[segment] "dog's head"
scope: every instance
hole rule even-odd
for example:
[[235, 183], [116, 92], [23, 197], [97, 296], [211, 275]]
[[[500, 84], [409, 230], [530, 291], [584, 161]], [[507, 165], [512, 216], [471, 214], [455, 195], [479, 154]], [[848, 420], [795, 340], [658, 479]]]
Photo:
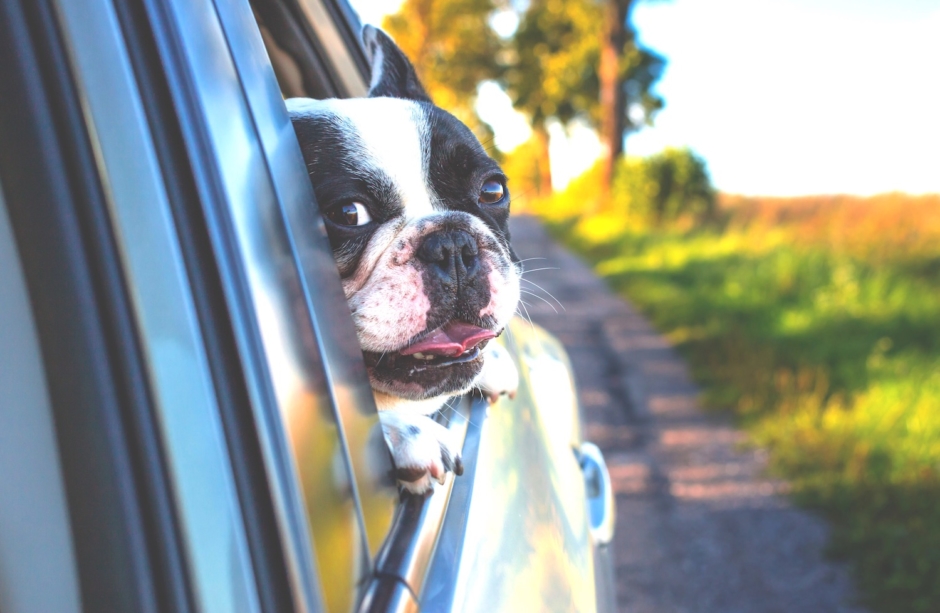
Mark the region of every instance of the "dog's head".
[[393, 41], [380, 31], [367, 26], [362, 35], [372, 64], [369, 98], [338, 100], [291, 99], [287, 102], [343, 282], [374, 390], [407, 400], [421, 400], [468, 391], [482, 370], [482, 345], [501, 332], [515, 311], [519, 297], [519, 283], [507, 226], [510, 199], [504, 174], [465, 125], [433, 104], [418, 80], [413, 67]]

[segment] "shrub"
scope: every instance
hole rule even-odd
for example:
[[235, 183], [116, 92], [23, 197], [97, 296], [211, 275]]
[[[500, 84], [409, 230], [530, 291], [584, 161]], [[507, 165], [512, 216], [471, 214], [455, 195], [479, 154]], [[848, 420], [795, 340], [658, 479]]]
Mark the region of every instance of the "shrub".
[[688, 149], [677, 149], [669, 148], [660, 153], [644, 158], [626, 158], [620, 161], [616, 171], [612, 193], [611, 205], [628, 216], [650, 224], [659, 226], [682, 220], [699, 223], [712, 217], [716, 206], [716, 194], [707, 172], [704, 160]]
[[595, 166], [571, 182], [567, 188], [549, 198], [533, 202], [528, 208], [552, 220], [569, 219], [591, 213], [591, 226], [620, 227], [632, 226], [637, 228], [681, 224], [688, 227], [697, 225], [714, 217], [716, 210], [716, 192], [711, 183], [704, 161], [688, 149], [667, 149], [662, 152], [645, 158], [629, 157], [619, 160], [609, 198], [605, 203], [600, 185], [600, 165]]

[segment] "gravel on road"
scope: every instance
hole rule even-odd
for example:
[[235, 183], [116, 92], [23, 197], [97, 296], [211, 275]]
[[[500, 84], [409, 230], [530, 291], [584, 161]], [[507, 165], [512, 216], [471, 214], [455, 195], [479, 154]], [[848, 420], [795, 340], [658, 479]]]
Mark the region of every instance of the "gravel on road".
[[792, 506], [785, 496], [786, 484], [765, 476], [765, 453], [742, 445], [746, 438], [726, 418], [701, 412], [697, 401], [698, 391], [679, 356], [631, 305], [614, 295], [586, 264], [551, 240], [535, 217], [519, 216], [511, 219], [512, 243], [526, 270], [523, 286], [523, 299], [531, 319], [558, 337], [566, 345], [575, 371], [587, 438], [603, 450], [617, 496], [617, 523], [614, 549], [619, 611], [634, 613], [764, 613], [823, 612], [864, 613], [854, 602], [856, 595], [845, 568], [826, 560], [823, 554], [829, 536], [824, 521]]

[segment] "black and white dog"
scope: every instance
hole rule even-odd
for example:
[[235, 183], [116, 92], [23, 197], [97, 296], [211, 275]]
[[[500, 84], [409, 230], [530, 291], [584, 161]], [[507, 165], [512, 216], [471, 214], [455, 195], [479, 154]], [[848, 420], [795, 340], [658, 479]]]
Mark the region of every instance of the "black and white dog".
[[460, 452], [446, 429], [427, 416], [439, 410], [447, 399], [478, 386], [489, 396], [513, 392], [518, 384], [516, 368], [504, 350], [489, 340], [499, 335], [516, 310], [519, 297], [519, 272], [508, 240], [509, 195], [504, 174], [465, 125], [431, 102], [408, 59], [386, 34], [367, 25], [362, 35], [373, 69], [368, 98], [332, 100], [290, 99], [287, 103], [331, 243], [365, 359], [383, 427], [403, 488], [416, 493], [426, 492], [450, 470], [462, 473]]

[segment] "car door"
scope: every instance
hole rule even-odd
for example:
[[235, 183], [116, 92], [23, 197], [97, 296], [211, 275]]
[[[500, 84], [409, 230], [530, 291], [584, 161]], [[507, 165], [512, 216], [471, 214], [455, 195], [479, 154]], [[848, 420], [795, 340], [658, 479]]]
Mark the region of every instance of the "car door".
[[[371, 571], [350, 461], [300, 273], [285, 225], [285, 203], [303, 202], [307, 182], [296, 181], [300, 195], [274, 189], [264, 137], [248, 109], [222, 18], [212, 3], [7, 2], [1, 8], [0, 172], [5, 218], [17, 250], [5, 252], [4, 270], [19, 271], [27, 289], [6, 295], [28, 297], [31, 311], [5, 309], [33, 322], [42, 365], [33, 364], [31, 380], [44, 379], [51, 419], [25, 430], [46, 441], [44, 458], [60, 468], [61, 488], [51, 468], [42, 473], [46, 489], [9, 489], [60, 502], [59, 515], [43, 515], [38, 526], [58, 535], [65, 554], [50, 577], [66, 586], [52, 602], [80, 602], [84, 611], [321, 611], [352, 607]], [[5, 613], [31, 610], [29, 602], [41, 602], [42, 585], [13, 590], [12, 560], [32, 553], [40, 562], [52, 549], [49, 541], [15, 538], [25, 528], [23, 506], [0, 521], [0, 602]], [[17, 425], [29, 414], [20, 383], [5, 378], [4, 416]], [[309, 439], [310, 459], [294, 457], [284, 425], [294, 423]], [[30, 439], [7, 448], [19, 458], [29, 449]], [[4, 342], [5, 352], [28, 347], [28, 339]], [[329, 553], [323, 574], [318, 573], [316, 551]], [[306, 460], [303, 487], [297, 476], [297, 460]], [[48, 446], [50, 426], [57, 444]]]

